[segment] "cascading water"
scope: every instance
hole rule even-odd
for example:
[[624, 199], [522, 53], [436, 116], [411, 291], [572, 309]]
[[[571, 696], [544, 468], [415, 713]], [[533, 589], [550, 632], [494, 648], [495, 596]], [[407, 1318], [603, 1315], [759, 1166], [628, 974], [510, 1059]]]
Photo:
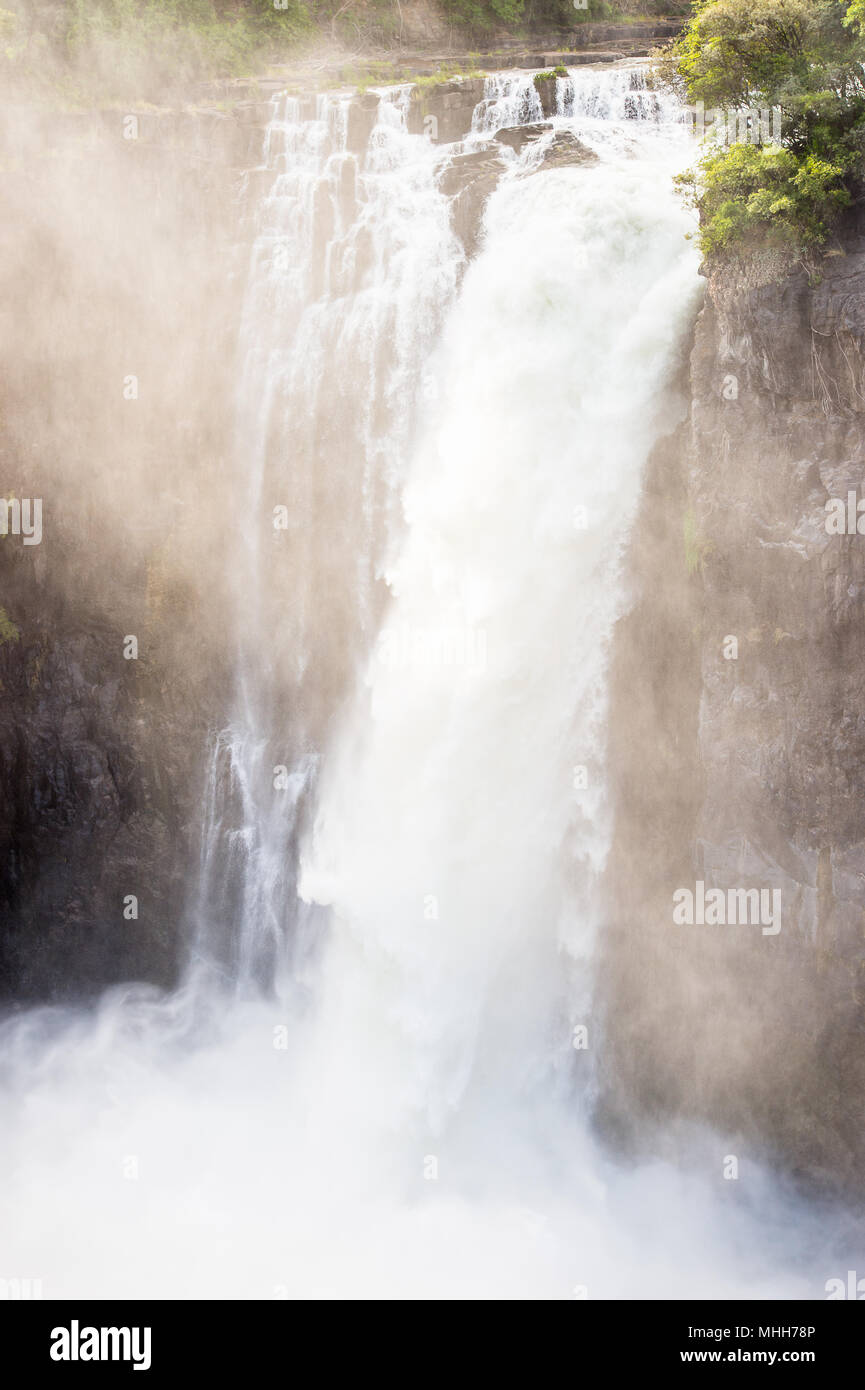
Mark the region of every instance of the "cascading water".
[[[486, 1096], [497, 1075], [505, 1091], [567, 1064], [571, 1024], [586, 1018], [586, 969], [597, 912], [594, 899], [609, 834], [603, 788], [607, 645], [624, 602], [619, 569], [649, 448], [671, 413], [665, 390], [695, 297], [695, 255], [682, 235], [688, 224], [671, 195], [657, 197], [670, 149], [650, 136], [641, 142], [641, 158], [520, 178], [536, 162], [518, 159], [488, 208], [485, 251], [470, 271], [437, 355], [440, 391], [420, 437], [404, 496], [409, 530], [389, 578], [394, 597], [355, 717], [331, 755], [320, 804], [315, 848], [307, 857], [301, 891], [337, 909], [324, 983], [337, 973], [339, 1006], [326, 1026], [361, 1055], [368, 1042], [367, 1075], [396, 1068], [403, 1092], [440, 1125], [480, 1070]], [[534, 110], [504, 78], [505, 95], [486, 102], [481, 128]], [[576, 768], [586, 768], [587, 787], [574, 790]], [[371, 1032], [359, 1024], [371, 1014], [380, 1022]]]
[[[350, 98], [317, 97], [315, 118], [302, 119], [300, 99], [278, 97], [265, 145], [265, 176], [273, 176], [259, 210], [240, 339], [236, 490], [249, 499], [240, 533], [237, 694], [233, 721], [215, 739], [206, 785], [200, 888], [194, 901], [194, 956], [205, 990], [212, 989], [214, 961], [231, 988], [255, 991], [289, 968], [307, 934], [295, 892], [297, 836], [330, 710], [362, 654], [381, 611], [376, 585], [393, 521], [418, 401], [436, 387], [424, 365], [465, 263], [438, 180], [443, 156], [428, 141], [406, 133], [408, 87], [383, 94], [367, 149], [359, 154], [349, 148]], [[559, 113], [605, 140], [631, 121], [676, 123], [678, 104], [645, 89], [645, 73], [635, 67], [557, 81]], [[537, 89], [529, 75], [491, 76], [472, 122], [469, 145], [502, 127], [543, 119]], [[549, 142], [544, 138], [515, 162], [527, 169], [539, 162]], [[330, 556], [329, 608], [322, 606], [323, 536]], [[581, 242], [570, 251], [574, 260], [586, 254]], [[326, 495], [337, 478], [339, 494]]]
[[426, 356], [456, 285], [463, 254], [451, 231], [447, 201], [436, 187], [437, 154], [429, 143], [406, 134], [406, 89], [383, 96], [367, 149], [357, 154], [349, 146], [350, 99], [319, 97], [314, 118], [302, 120], [299, 99], [278, 97], [265, 145], [267, 192], [260, 203], [240, 339], [235, 490], [245, 500], [236, 619], [238, 687], [232, 723], [214, 741], [206, 790], [200, 885], [194, 903], [194, 956], [205, 991], [214, 987], [213, 962], [223, 963], [222, 979], [235, 989], [256, 991], [290, 968], [306, 935], [295, 889], [296, 836], [327, 721], [378, 618], [376, 583], [398, 493]]
[[[591, 1023], [591, 954], [602, 916], [597, 890], [611, 835], [604, 779], [608, 649], [614, 624], [627, 606], [621, 566], [651, 445], [677, 419], [672, 380], [696, 298], [697, 266], [669, 175], [688, 158], [674, 103], [627, 68], [562, 78], [552, 128], [518, 153], [503, 150], [503, 178], [488, 207], [481, 253], [467, 271], [437, 176], [454, 153], [406, 132], [404, 91], [384, 95], [366, 153], [352, 150], [345, 103], [322, 101], [312, 121], [286, 100], [274, 115], [241, 341], [237, 468], [249, 524], [238, 565], [238, 685], [230, 722], [216, 742], [206, 807], [193, 953], [242, 986], [205, 1035], [190, 1031], [190, 997], [217, 988], [210, 973], [168, 999], [137, 988], [108, 994], [94, 1016], [37, 1010], [5, 1024], [4, 1148], [0, 1209], [8, 1269], [42, 1278], [50, 1296], [568, 1297], [808, 1295], [808, 1275], [791, 1274], [782, 1236], [783, 1205], [755, 1171], [747, 1200], [669, 1167], [621, 1168], [596, 1149], [587, 1117], [593, 1051], [574, 1051], [573, 1027]], [[479, 147], [497, 128], [538, 118], [530, 77], [491, 78], [464, 149]], [[539, 168], [559, 132], [571, 131], [599, 157], [593, 166]], [[297, 908], [295, 869], [320, 951], [285, 955]], [[314, 796], [314, 825], [298, 808]]]

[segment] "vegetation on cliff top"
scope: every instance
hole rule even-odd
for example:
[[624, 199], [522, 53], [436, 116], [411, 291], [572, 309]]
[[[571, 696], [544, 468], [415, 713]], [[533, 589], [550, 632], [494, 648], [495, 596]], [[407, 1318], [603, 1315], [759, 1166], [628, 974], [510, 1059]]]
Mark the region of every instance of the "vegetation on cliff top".
[[57, 5], [38, 0], [0, 0], [0, 77], [7, 89], [57, 91], [68, 96], [80, 92], [82, 96], [159, 93], [169, 86], [178, 89], [195, 80], [252, 70], [277, 48], [295, 43], [310, 30], [309, 6], [297, 0], [241, 0], [65, 0]]
[[[156, 96], [170, 88], [177, 92], [197, 80], [264, 71], [270, 63], [289, 60], [300, 48], [324, 42], [349, 47], [357, 53], [399, 48], [411, 0], [0, 0], [0, 83], [7, 94], [43, 92], [73, 97]], [[563, 33], [592, 18], [633, 19], [649, 14], [685, 12], [688, 0], [586, 0], [585, 8], [575, 8], [572, 0], [433, 0], [429, 13], [439, 39], [445, 24], [453, 40], [467, 42], [508, 32], [517, 36], [556, 29]]]
[[701, 241], [708, 255], [770, 245], [800, 250], [824, 242], [840, 212], [859, 192], [863, 179], [865, 144], [865, 83], [863, 79], [865, 0], [748, 0], [697, 0], [691, 21], [664, 58], [663, 69], [682, 84], [690, 101], [728, 114], [738, 108], [779, 109], [781, 118], [781, 143], [770, 143], [764, 123], [751, 122], [751, 143], [711, 144], [690, 179], [701, 218]]
[[613, 20], [656, 15], [685, 14], [688, 8], [688, 0], [589, 0], [577, 7], [572, 0], [439, 0], [442, 11], [459, 25], [478, 31], [503, 24], [527, 31], [555, 28], [572, 28], [589, 20], [609, 19]]

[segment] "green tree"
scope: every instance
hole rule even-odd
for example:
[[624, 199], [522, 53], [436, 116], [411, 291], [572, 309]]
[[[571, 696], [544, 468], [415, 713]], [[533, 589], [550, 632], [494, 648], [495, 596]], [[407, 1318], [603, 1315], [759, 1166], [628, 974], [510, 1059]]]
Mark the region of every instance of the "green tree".
[[682, 85], [689, 99], [715, 108], [780, 107], [783, 147], [735, 144], [726, 149], [713, 148], [701, 159], [692, 185], [700, 212], [702, 245], [709, 255], [759, 241], [806, 247], [824, 240], [842, 208], [849, 204], [862, 181], [865, 146], [865, 84], [863, 78], [865, 0], [719, 0], [698, 0], [690, 23], [671, 47], [665, 67]]

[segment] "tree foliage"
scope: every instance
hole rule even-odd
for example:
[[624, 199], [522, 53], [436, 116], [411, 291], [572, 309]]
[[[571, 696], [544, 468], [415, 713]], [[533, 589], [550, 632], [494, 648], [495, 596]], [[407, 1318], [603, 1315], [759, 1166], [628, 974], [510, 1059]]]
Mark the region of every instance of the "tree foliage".
[[698, 0], [690, 23], [671, 48], [672, 68], [691, 100], [713, 108], [776, 107], [781, 111], [782, 145], [732, 145], [725, 149], [711, 148], [699, 163], [695, 184], [703, 247], [710, 254], [762, 242], [806, 246], [824, 241], [843, 207], [850, 203], [862, 186], [865, 145], [865, 84], [863, 80], [865, 0], [740, 0]]
[[851, 202], [845, 165], [808, 154], [799, 158], [792, 150], [775, 145], [761, 146], [737, 144], [727, 150], [712, 153], [703, 160], [700, 171], [700, 199], [703, 247], [707, 255], [756, 244], [800, 249], [823, 242], [836, 213]]

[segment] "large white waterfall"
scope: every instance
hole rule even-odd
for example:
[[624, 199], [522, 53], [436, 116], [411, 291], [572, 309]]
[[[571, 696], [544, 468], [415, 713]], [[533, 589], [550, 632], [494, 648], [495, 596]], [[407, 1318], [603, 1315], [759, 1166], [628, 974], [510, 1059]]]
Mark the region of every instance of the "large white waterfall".
[[[423, 418], [404, 490], [405, 537], [387, 576], [393, 596], [353, 710], [328, 754], [313, 841], [305, 850], [301, 894], [335, 907], [323, 981], [324, 1027], [357, 1062], [365, 1111], [374, 1106], [379, 1076], [391, 1074], [396, 1090], [381, 1098], [392, 1121], [395, 1099], [444, 1127], [466, 1095], [532, 1091], [576, 1060], [570, 1025], [586, 1020], [597, 876], [605, 861], [608, 831], [604, 787], [607, 655], [612, 626], [624, 607], [620, 566], [651, 441], [672, 418], [666, 389], [695, 298], [695, 256], [684, 236], [688, 223], [665, 184], [669, 150], [650, 136], [639, 144], [642, 157], [523, 177], [519, 159], [488, 207], [484, 251], [470, 269], [435, 356], [435, 402]], [[577, 1092], [589, 1082], [590, 1065], [573, 1073]]]
[[[700, 290], [690, 222], [671, 185], [689, 150], [673, 97], [650, 91], [627, 65], [560, 78], [553, 127], [519, 153], [506, 150], [477, 256], [467, 265], [439, 178], [453, 152], [406, 130], [407, 91], [385, 92], [366, 149], [351, 149], [346, 101], [321, 98], [314, 118], [283, 98], [270, 128], [239, 353], [236, 476], [249, 520], [238, 553], [237, 609], [228, 622], [238, 654], [238, 679], [206, 780], [200, 879], [191, 895], [191, 966], [184, 988], [168, 998], [136, 986], [110, 993], [92, 1014], [37, 1010], [4, 1024], [2, 1263], [20, 1277], [39, 1277], [50, 1296], [571, 1298], [814, 1295], [813, 1279], [785, 1243], [783, 1205], [756, 1167], [742, 1196], [704, 1159], [712, 1137], [694, 1134], [692, 1168], [617, 1163], [592, 1136], [593, 1059], [603, 1042], [593, 1015], [593, 948], [603, 920], [598, 888], [612, 833], [605, 784], [608, 660], [613, 627], [629, 605], [622, 567], [651, 447], [680, 417], [674, 382]], [[497, 128], [540, 119], [531, 76], [491, 77], [462, 152], [480, 148]], [[572, 131], [598, 158], [570, 167], [541, 167], [558, 132]]]

